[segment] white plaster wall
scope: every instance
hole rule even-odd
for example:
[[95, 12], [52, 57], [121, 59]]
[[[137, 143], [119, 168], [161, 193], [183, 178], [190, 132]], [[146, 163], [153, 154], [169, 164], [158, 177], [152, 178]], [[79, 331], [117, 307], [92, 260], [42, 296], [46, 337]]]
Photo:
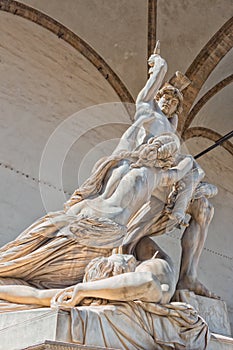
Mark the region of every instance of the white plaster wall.
[[56, 19], [73, 31], [93, 47], [106, 61], [121, 78], [133, 96], [136, 97], [138, 92], [147, 76], [147, 0], [68, 0], [64, 1], [52, 0], [27, 0], [22, 2], [34, 7]]
[[[67, 190], [66, 197], [78, 186], [78, 178], [71, 178], [78, 169], [80, 163], [87, 151], [93, 148], [105, 139], [111, 139], [120, 135], [125, 129], [129, 120], [124, 108], [120, 105], [118, 96], [94, 66], [75, 50], [48, 31], [39, 26], [19, 17], [0, 11], [0, 74], [1, 78], [0, 91], [0, 164], [1, 193], [0, 214], [1, 225], [0, 240], [1, 245], [16, 237], [23, 229], [48, 210], [60, 210], [65, 199], [63, 192], [58, 190], [63, 187]], [[52, 156], [46, 167], [40, 165], [42, 154], [49, 149], [47, 143], [55, 133], [56, 141]], [[110, 133], [109, 127], [113, 123], [117, 123]], [[70, 139], [75, 143], [67, 146], [66, 142]], [[38, 184], [39, 178], [42, 182], [40, 189]], [[46, 204], [42, 202], [45, 195]], [[62, 170], [65, 175], [59, 176]], [[59, 155], [65, 150], [65, 154]], [[103, 150], [107, 152], [107, 147]]]
[[158, 20], [157, 27], [157, 38], [161, 40], [161, 47], [163, 55], [169, 60], [169, 67], [168, 76], [172, 75], [177, 70], [185, 72], [200, 51], [209, 40], [220, 28], [224, 23], [232, 17], [233, 13], [232, 0], [178, 0], [174, 1], [170, 0], [159, 0], [157, 3], [157, 16]]

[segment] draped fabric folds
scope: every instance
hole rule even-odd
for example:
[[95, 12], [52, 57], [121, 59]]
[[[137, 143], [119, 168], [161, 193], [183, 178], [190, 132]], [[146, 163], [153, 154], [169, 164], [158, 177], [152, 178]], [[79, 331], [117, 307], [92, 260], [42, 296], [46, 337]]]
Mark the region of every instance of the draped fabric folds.
[[[5, 284], [19, 284], [16, 279], [18, 279], [38, 288], [63, 288], [77, 283], [82, 281], [87, 264], [93, 259], [100, 256], [110, 256], [112, 249], [120, 246], [126, 233], [126, 228], [108, 219], [100, 218], [76, 216], [70, 216], [62, 212], [56, 212], [45, 216], [32, 225], [17, 238], [0, 249], [0, 283]], [[11, 283], [9, 279], [14, 279]]]
[[103, 306], [86, 306], [73, 308], [71, 311], [71, 325], [72, 339], [75, 343], [89, 345], [108, 347], [124, 350], [140, 350], [169, 350], [176, 349], [203, 350], [206, 348], [209, 338], [208, 326], [205, 322], [196, 312], [191, 306], [183, 303], [172, 303], [164, 305], [160, 305], [152, 303], [139, 302], [113, 302]]

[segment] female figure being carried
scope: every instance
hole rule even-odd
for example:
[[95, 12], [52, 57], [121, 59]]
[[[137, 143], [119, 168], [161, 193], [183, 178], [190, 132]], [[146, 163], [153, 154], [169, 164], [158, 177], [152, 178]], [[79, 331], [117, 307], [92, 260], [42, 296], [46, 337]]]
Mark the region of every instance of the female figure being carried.
[[[82, 281], [85, 268], [92, 259], [99, 256], [110, 256], [113, 248], [119, 247], [127, 236], [127, 224], [140, 213], [141, 218], [144, 210], [148, 210], [152, 193], [156, 188], [171, 185], [183, 177], [192, 167], [192, 158], [188, 156], [175, 167], [171, 167], [177, 152], [176, 136], [172, 134], [167, 134], [149, 140], [147, 144], [142, 145], [138, 150], [131, 152], [124, 152], [109, 157], [101, 163], [90, 177], [69, 201], [65, 211], [58, 212], [49, 214], [37, 221], [12, 242], [1, 248], [0, 269], [0, 284], [24, 284], [40, 288], [64, 288]], [[164, 151], [163, 145], [173, 144], [170, 154], [166, 152], [166, 158], [163, 157]], [[144, 123], [144, 117], [140, 122]]]

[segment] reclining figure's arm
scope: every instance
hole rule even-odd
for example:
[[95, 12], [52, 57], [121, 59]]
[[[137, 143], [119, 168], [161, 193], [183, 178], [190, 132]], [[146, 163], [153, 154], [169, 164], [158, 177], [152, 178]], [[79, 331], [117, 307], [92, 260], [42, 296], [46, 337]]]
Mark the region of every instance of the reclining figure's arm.
[[22, 304], [33, 305], [50, 306], [51, 298], [62, 289], [50, 289], [40, 290], [33, 287], [22, 285], [1, 285], [0, 288], [0, 299], [4, 300], [9, 302]]
[[39, 290], [33, 287], [17, 285], [8, 285], [0, 286], [0, 299], [15, 303], [33, 305], [50, 306], [52, 298], [53, 298], [52, 306], [71, 307], [78, 305], [84, 298], [88, 297], [122, 301], [127, 301], [140, 300], [150, 302], [160, 302], [162, 296], [162, 292], [160, 284], [156, 277], [150, 272], [131, 272], [127, 273], [100, 280], [91, 282], [80, 283], [65, 289], [51, 289]]
[[52, 302], [52, 306], [71, 307], [79, 304], [86, 297], [120, 301], [127, 301], [140, 300], [148, 302], [160, 302], [162, 297], [162, 291], [160, 283], [156, 277], [150, 272], [145, 271], [141, 272], [132, 272], [126, 273], [100, 280], [82, 283], [80, 283], [73, 287], [65, 289], [56, 295]]

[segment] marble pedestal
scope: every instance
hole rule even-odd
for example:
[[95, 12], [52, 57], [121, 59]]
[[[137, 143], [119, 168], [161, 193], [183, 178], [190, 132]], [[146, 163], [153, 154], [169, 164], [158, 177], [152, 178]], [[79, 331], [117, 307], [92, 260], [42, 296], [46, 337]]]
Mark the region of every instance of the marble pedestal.
[[[21, 350], [102, 350], [100, 349], [105, 350], [103, 349], [110, 350], [119, 350], [117, 349], [104, 348], [96, 347], [87, 347], [83, 345], [75, 345], [67, 343], [52, 341], [45, 341], [44, 343], [23, 349]], [[221, 336], [215, 335], [214, 337], [212, 334], [210, 342], [207, 348], [207, 350], [232, 350], [233, 348], [233, 339]]]
[[184, 302], [193, 306], [198, 312], [198, 313], [207, 323], [211, 332], [222, 335], [227, 336], [231, 336], [231, 329], [227, 309], [226, 303], [223, 301], [205, 297], [197, 295], [187, 290], [180, 290], [175, 292], [175, 297], [174, 297], [176, 301]]
[[[0, 350], [79, 350], [85, 350], [104, 349], [99, 347], [79, 345], [72, 343], [70, 331], [70, 316], [68, 312], [54, 310], [47, 308], [38, 309], [5, 313], [0, 315]], [[220, 335], [212, 334], [207, 350], [233, 350], [233, 339], [231, 338]]]
[[23, 349], [30, 346], [43, 343], [45, 340], [49, 340], [71, 342], [70, 325], [70, 316], [68, 312], [53, 310], [49, 308], [40, 308], [42, 309], [37, 309], [22, 311], [11, 312], [0, 314], [0, 350], [14, 350]]
[[93, 347], [82, 345], [76, 345], [68, 343], [53, 341], [46, 341], [42, 344], [38, 344], [38, 345], [28, 347], [21, 350], [118, 350], [116, 349], [107, 348], [97, 347]]

